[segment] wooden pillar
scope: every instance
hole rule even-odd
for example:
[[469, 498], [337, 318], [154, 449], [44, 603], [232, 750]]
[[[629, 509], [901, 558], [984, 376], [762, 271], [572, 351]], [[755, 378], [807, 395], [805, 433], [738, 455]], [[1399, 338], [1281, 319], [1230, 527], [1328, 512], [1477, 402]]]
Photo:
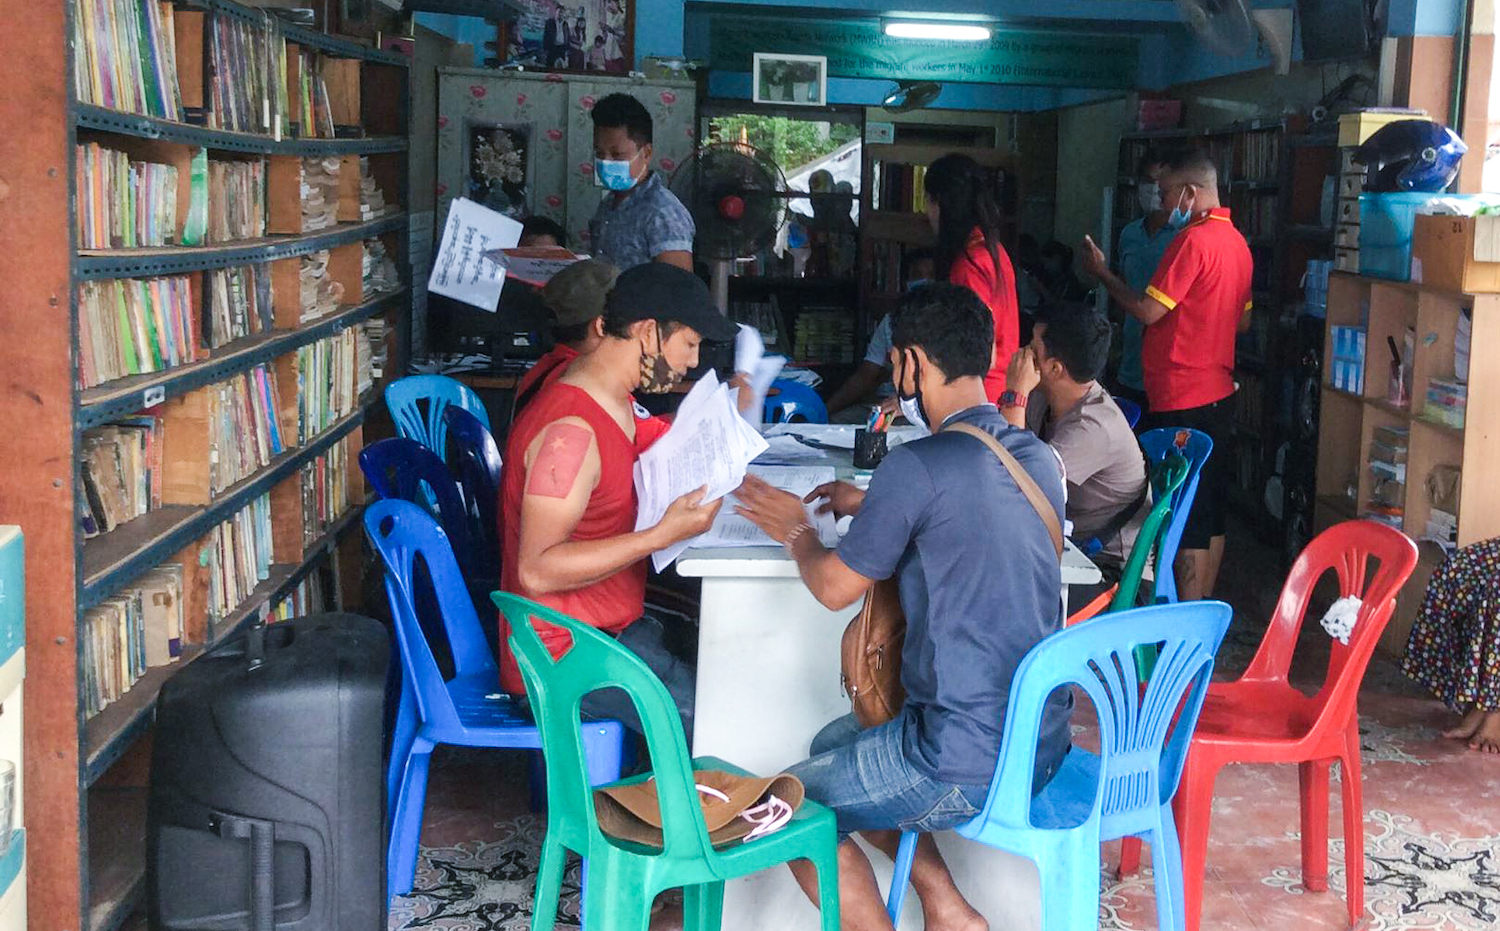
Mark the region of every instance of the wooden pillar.
[[73, 509], [72, 298], [69, 285], [70, 140], [68, 111], [67, 2], [48, 2], [15, 7], [0, 35], [0, 61], [7, 63], [0, 89], [0, 189], [0, 363], [0, 521], [19, 523], [26, 537], [25, 793], [27, 818], [29, 927], [34, 931], [60, 931], [82, 927], [79, 763]]

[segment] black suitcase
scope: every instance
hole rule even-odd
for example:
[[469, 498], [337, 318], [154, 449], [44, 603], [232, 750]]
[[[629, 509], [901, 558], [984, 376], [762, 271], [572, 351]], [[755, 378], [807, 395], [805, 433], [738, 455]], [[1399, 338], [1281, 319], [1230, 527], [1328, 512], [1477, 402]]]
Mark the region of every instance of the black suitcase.
[[384, 693], [390, 649], [387, 630], [375, 620], [351, 614], [323, 614], [280, 623], [231, 639], [184, 668], [164, 684], [157, 705], [147, 824], [148, 923], [152, 931], [384, 931], [386, 924], [384, 796], [382, 770]]

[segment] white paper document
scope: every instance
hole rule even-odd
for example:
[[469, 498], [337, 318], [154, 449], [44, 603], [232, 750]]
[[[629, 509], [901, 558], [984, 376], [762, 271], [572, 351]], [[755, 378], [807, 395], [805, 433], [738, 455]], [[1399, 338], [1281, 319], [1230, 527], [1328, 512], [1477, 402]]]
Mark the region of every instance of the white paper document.
[[807, 445], [790, 435], [781, 434], [765, 436], [769, 448], [756, 459], [756, 465], [794, 465], [827, 461], [830, 457], [825, 450]]
[[[709, 531], [689, 542], [692, 547], [725, 547], [774, 546], [779, 545], [750, 521], [734, 512], [735, 501], [731, 499], [724, 504]], [[809, 467], [767, 466], [757, 464], [749, 467], [748, 472], [762, 479], [776, 488], [804, 497], [815, 488], [837, 479], [833, 466]], [[831, 514], [816, 515], [814, 505], [805, 505], [809, 521], [825, 546], [836, 546], [838, 539], [836, 521]]]
[[483, 255], [486, 251], [517, 246], [521, 233], [521, 223], [465, 198], [456, 198], [451, 204], [438, 253], [434, 260], [428, 283], [429, 291], [453, 298], [491, 312], [495, 312], [506, 274], [503, 268]]
[[525, 283], [540, 287], [548, 283], [553, 276], [570, 265], [589, 257], [576, 254], [564, 247], [523, 247], [492, 249], [485, 253], [485, 257], [505, 269], [508, 275]]
[[744, 412], [745, 419], [754, 425], [762, 422], [766, 396], [772, 384], [781, 372], [787, 361], [783, 355], [766, 355], [764, 341], [759, 330], [741, 322], [735, 341], [735, 371], [747, 375], [753, 396], [753, 402]]
[[[860, 428], [853, 425], [794, 423], [784, 423], [770, 426], [766, 430], [766, 437], [785, 436], [798, 437], [825, 447], [852, 450], [854, 446], [855, 431]], [[893, 427], [888, 430], [888, 449], [904, 443], [930, 435], [925, 429], [913, 426]]]
[[[766, 440], [739, 415], [726, 388], [710, 371], [685, 397], [668, 431], [636, 460], [634, 478], [638, 501], [637, 532], [657, 524], [675, 499], [706, 486], [705, 504], [726, 496], [741, 484], [749, 463], [767, 448]], [[653, 563], [658, 572], [671, 563], [690, 543], [684, 541], [653, 554]]]

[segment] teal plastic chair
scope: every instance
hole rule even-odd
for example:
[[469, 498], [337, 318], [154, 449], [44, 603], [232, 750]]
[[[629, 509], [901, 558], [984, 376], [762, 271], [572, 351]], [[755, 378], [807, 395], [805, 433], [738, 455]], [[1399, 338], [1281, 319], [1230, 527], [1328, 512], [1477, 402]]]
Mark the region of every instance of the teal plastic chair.
[[[806, 799], [790, 822], [774, 834], [716, 849], [710, 844], [692, 774], [694, 769], [742, 770], [710, 756], [689, 760], [680, 717], [665, 688], [640, 659], [599, 631], [522, 597], [498, 591], [491, 596], [508, 623], [510, 645], [520, 669], [542, 738], [549, 804], [547, 831], [539, 864], [531, 931], [552, 931], [567, 850], [582, 855], [589, 871], [582, 910], [588, 931], [647, 931], [653, 898], [666, 889], [683, 887], [685, 931], [711, 931], [721, 925], [724, 882], [800, 859], [811, 860], [817, 869], [822, 931], [840, 931], [835, 821], [831, 810]], [[655, 778], [663, 817], [663, 848], [659, 850], [608, 837], [599, 830], [578, 729], [581, 698], [597, 689], [621, 688], [630, 696], [640, 716], [654, 770], [626, 782]], [[553, 658], [534, 629], [534, 621], [566, 628], [573, 640], [562, 657]]]
[[[1035, 646], [1023, 660], [1012, 682], [999, 760], [982, 812], [955, 830], [964, 837], [1029, 858], [1038, 866], [1042, 899], [1042, 931], [1081, 931], [1098, 927], [1101, 841], [1139, 836], [1151, 840], [1159, 929], [1182, 931], [1184, 924], [1182, 864], [1171, 806], [1211, 676], [1214, 657], [1233, 613], [1223, 602], [1199, 601], [1121, 611], [1056, 633]], [[1043, 706], [1051, 691], [1073, 685], [1085, 691], [1098, 714], [1100, 754], [1072, 747], [1056, 775], [1034, 798], [1030, 793]], [[888, 901], [893, 924], [903, 905], [918, 834], [902, 834]], [[1146, 684], [1138, 678], [1130, 654], [1142, 643], [1163, 643], [1156, 671]]]
[[459, 381], [448, 376], [426, 374], [405, 377], [392, 382], [385, 389], [386, 404], [400, 436], [422, 443], [447, 463], [446, 439], [447, 427], [444, 412], [450, 405], [471, 412], [489, 430], [490, 424], [488, 415], [477, 394]]
[[1156, 573], [1154, 603], [1175, 603], [1178, 599], [1173, 568], [1177, 551], [1198, 489], [1201, 470], [1213, 451], [1213, 440], [1207, 434], [1188, 428], [1156, 428], [1142, 433], [1139, 438], [1149, 464], [1155, 464], [1174, 452], [1186, 457], [1190, 465], [1187, 479], [1173, 496], [1172, 516], [1162, 543], [1158, 548], [1158, 567], [1166, 569]]
[[1172, 571], [1170, 563], [1163, 565], [1162, 554], [1165, 548], [1165, 537], [1172, 524], [1173, 510], [1178, 491], [1187, 479], [1192, 465], [1186, 457], [1174, 451], [1167, 451], [1154, 467], [1150, 478], [1154, 504], [1143, 523], [1122, 571], [1120, 584], [1109, 606], [1110, 613], [1135, 607], [1147, 559], [1154, 553], [1153, 569], [1154, 575]]

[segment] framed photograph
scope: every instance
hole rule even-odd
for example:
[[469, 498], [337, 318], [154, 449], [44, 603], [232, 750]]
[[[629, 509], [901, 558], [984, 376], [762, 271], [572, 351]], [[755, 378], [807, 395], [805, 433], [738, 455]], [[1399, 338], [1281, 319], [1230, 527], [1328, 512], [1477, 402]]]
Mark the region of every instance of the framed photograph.
[[823, 106], [827, 104], [827, 57], [772, 53], [755, 53], [753, 67], [753, 101], [757, 103]]
[[588, 72], [627, 75], [633, 65], [634, 0], [518, 0], [525, 12], [517, 18], [508, 49], [513, 59], [530, 60], [540, 69], [551, 71]]
[[477, 203], [517, 220], [531, 213], [530, 201], [532, 173], [532, 126], [528, 124], [492, 124], [468, 123], [465, 144], [468, 169], [466, 177], [466, 196]]

